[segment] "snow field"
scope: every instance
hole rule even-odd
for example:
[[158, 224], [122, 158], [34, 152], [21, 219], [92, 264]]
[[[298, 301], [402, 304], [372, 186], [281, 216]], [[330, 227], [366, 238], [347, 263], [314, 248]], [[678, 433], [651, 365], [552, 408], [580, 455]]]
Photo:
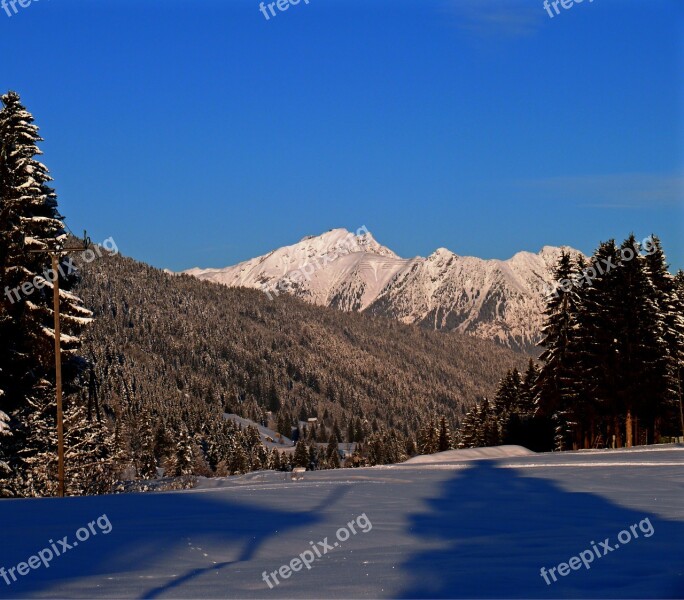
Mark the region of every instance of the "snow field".
[[[36, 570], [9, 587], [0, 588], [1, 597], [78, 598], [429, 598], [570, 597], [635, 598], [683, 597], [684, 591], [682, 544], [684, 529], [684, 447], [672, 445], [655, 449], [529, 455], [517, 448], [481, 450], [466, 458], [453, 451], [398, 465], [349, 470], [307, 472], [301, 482], [292, 482], [281, 473], [261, 472], [239, 477], [202, 480], [198, 489], [174, 492], [60, 499], [11, 500], [2, 502], [4, 544], [0, 548], [0, 567], [13, 565], [98, 516], [107, 513], [113, 531], [69, 552], [50, 568]], [[539, 570], [554, 567], [605, 539], [615, 540], [620, 532], [648, 518], [655, 533], [634, 541], [547, 586]], [[364, 513], [373, 527], [366, 534], [355, 535], [270, 589], [262, 577], [290, 562], [317, 541], [335, 541], [336, 531]]]

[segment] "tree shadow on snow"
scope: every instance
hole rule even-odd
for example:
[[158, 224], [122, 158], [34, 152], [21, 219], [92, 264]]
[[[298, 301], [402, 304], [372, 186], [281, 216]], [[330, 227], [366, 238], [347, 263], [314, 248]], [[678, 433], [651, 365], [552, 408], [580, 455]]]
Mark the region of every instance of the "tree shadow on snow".
[[[399, 594], [401, 598], [617, 597], [684, 598], [684, 541], [684, 524], [620, 506], [601, 496], [589, 493], [568, 492], [555, 483], [542, 478], [521, 476], [515, 469], [498, 467], [495, 461], [481, 460], [444, 483], [441, 496], [427, 501], [429, 512], [414, 514], [409, 521], [409, 535], [434, 544], [439, 548], [418, 553], [401, 566], [409, 576], [409, 586]], [[593, 557], [589, 571], [583, 565], [563, 577], [556, 572], [557, 583], [548, 575], [550, 585], [546, 584], [540, 572], [542, 566], [548, 570], [591, 548], [593, 540], [602, 558]], [[605, 554], [600, 544], [608, 537], [611, 547], [618, 543], [618, 533], [636, 523], [639, 537]], [[648, 517], [654, 532], [647, 538], [638, 524]], [[643, 530], [650, 532], [649, 523], [643, 522]]]
[[[113, 529], [105, 535], [97, 525], [92, 526], [97, 534], [51, 561], [49, 569], [42, 566], [8, 585], [0, 578], [0, 597], [26, 597], [47, 592], [74, 579], [103, 576], [123, 582], [121, 595], [155, 598], [208, 572], [224, 570], [233, 564], [250, 560], [260, 548], [275, 536], [293, 529], [313, 526], [323, 520], [322, 511], [342, 498], [346, 490], [335, 489], [315, 507], [299, 512], [284, 511], [247, 504], [248, 498], [225, 491], [126, 494], [110, 496], [70, 498], [66, 500], [50, 499], [11, 500], [0, 503], [0, 519], [5, 523], [11, 522], [12, 543], [5, 536], [0, 547], [0, 565], [9, 568], [50, 546], [51, 539], [60, 550], [60, 540], [67, 534], [69, 544], [76, 540], [76, 531], [106, 513]], [[169, 578], [163, 585], [149, 589], [149, 582], [136, 582], [134, 573], [147, 569]], [[189, 563], [203, 566], [178, 574], [178, 557]], [[230, 579], [226, 579], [226, 593], [230, 594]]]

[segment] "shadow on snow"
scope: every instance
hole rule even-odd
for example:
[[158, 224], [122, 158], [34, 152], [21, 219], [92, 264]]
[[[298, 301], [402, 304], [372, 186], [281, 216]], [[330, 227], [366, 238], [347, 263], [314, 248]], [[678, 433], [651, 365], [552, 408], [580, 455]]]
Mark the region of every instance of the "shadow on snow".
[[[0, 505], [2, 522], [12, 522], [12, 529], [24, 535], [13, 538], [11, 546], [5, 539], [0, 546], [0, 565], [8, 569], [36, 554], [52, 540], [56, 542], [67, 534], [72, 543], [77, 530], [105, 513], [112, 525], [111, 533], [104, 534], [95, 526], [97, 534], [53, 560], [48, 568], [40, 566], [9, 586], [0, 578], [0, 597], [24, 597], [46, 592], [73, 579], [102, 576], [116, 578], [119, 573], [125, 583], [126, 595], [133, 594], [143, 598], [155, 598], [208, 572], [224, 570], [234, 564], [250, 560], [260, 548], [275, 535], [321, 522], [320, 514], [343, 496], [345, 491], [336, 489], [317, 506], [304, 512], [280, 511], [239, 502], [240, 495], [218, 491], [133, 494], [93, 497], [76, 497], [65, 500], [53, 499], [32, 499], [3, 501]], [[135, 573], [147, 569], [169, 578], [163, 585], [148, 590], [142, 578], [137, 584]], [[204, 563], [206, 567], [189, 569], [186, 573], [178, 574], [178, 561], [172, 560], [180, 556], [193, 564]], [[212, 547], [212, 554], [205, 558], [195, 545]], [[212, 563], [218, 556], [217, 547], [231, 558]], [[230, 577], [226, 581], [226, 593], [230, 593]]]
[[[435, 544], [437, 549], [419, 552], [403, 564], [401, 569], [409, 575], [409, 586], [400, 593], [402, 598], [585, 597], [617, 597], [684, 598], [684, 541], [684, 524], [623, 507], [595, 494], [567, 491], [546, 479], [522, 476], [514, 469], [497, 467], [496, 461], [482, 460], [445, 482], [440, 497], [427, 500], [428, 511], [412, 515], [409, 520], [409, 535]], [[599, 548], [601, 558], [595, 557], [588, 570], [583, 566], [563, 577], [556, 574], [558, 581], [547, 586], [540, 573], [541, 566], [550, 569], [591, 547], [592, 540]], [[655, 532], [648, 538], [637, 528], [639, 537], [604, 555], [599, 545], [609, 536], [611, 547], [618, 543], [617, 534], [646, 518], [650, 519]]]

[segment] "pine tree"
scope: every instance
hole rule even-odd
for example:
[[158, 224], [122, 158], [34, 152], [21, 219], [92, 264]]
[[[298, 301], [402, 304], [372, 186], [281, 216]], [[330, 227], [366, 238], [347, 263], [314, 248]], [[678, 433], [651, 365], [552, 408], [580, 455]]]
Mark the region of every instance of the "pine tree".
[[[681, 404], [684, 385], [684, 295], [679, 293], [677, 278], [670, 274], [663, 249], [659, 239], [652, 234], [650, 247], [645, 257], [646, 272], [654, 287], [656, 304], [660, 313], [664, 329], [663, 339], [667, 347], [667, 353], [664, 378], [661, 385], [662, 399], [659, 406], [653, 406], [649, 416], [651, 423], [651, 440], [655, 442], [659, 441], [660, 424], [663, 420], [667, 423], [678, 423], [677, 415]], [[669, 434], [682, 433], [676, 425], [670, 430]], [[680, 424], [683, 431], [684, 424]]]
[[419, 431], [418, 440], [418, 452], [422, 455], [427, 455], [436, 453], [438, 451], [439, 443], [439, 432], [433, 422], [429, 422]]
[[530, 360], [521, 385], [516, 408], [517, 412], [522, 416], [527, 417], [531, 417], [534, 413], [535, 409], [534, 396], [534, 392], [539, 371], [532, 358]]
[[440, 420], [440, 425], [438, 445], [438, 452], [442, 452], [451, 449], [452, 445], [451, 431], [444, 416], [442, 416]]
[[366, 432], [360, 417], [357, 417], [354, 423], [354, 442], [358, 443], [362, 443], [365, 438]]
[[538, 415], [551, 417], [557, 422], [556, 441], [557, 449], [565, 449], [574, 425], [572, 405], [576, 392], [572, 384], [575, 380], [572, 374], [573, 364], [571, 356], [571, 346], [576, 328], [580, 301], [577, 289], [578, 275], [570, 255], [563, 251], [554, 273], [555, 280], [561, 284], [554, 294], [548, 295], [545, 313], [545, 323], [542, 331], [543, 337], [539, 344], [544, 350], [539, 358], [543, 363], [537, 380], [536, 399]]
[[493, 409], [498, 423], [496, 444], [506, 443], [510, 436], [510, 422], [514, 414], [518, 415], [518, 407], [520, 403], [520, 396], [522, 384], [521, 377], [516, 367], [512, 370], [507, 372], [506, 376], [500, 381], [493, 403]]
[[[47, 185], [51, 180], [47, 168], [35, 158], [41, 153], [37, 145], [41, 140], [32, 115], [24, 108], [17, 93], [9, 92], [1, 98], [3, 107], [0, 111], [0, 287], [5, 292], [0, 298], [0, 389], [0, 409], [11, 416], [15, 431], [8, 449], [9, 461], [16, 493], [20, 495], [47, 495], [54, 489], [53, 465], [56, 454], [54, 396], [54, 349], [53, 282], [58, 276], [60, 283], [61, 338], [66, 454], [76, 463], [66, 464], [67, 478], [73, 487], [67, 493], [77, 493], [84, 488], [107, 491], [112, 479], [109, 467], [114, 459], [107, 425], [80, 409], [78, 392], [84, 385], [81, 376], [88, 364], [78, 354], [81, 333], [92, 317], [79, 298], [70, 291], [78, 280], [73, 263], [64, 257], [59, 261], [59, 273], [52, 272], [49, 256], [44, 252], [31, 252], [63, 244], [67, 238], [61, 216], [58, 212], [55, 191]], [[86, 446], [105, 467], [90, 471], [91, 482], [86, 485], [74, 474], [74, 469], [86, 468], [80, 459]], [[67, 447], [69, 439], [78, 445], [74, 448]]]
[[499, 423], [496, 413], [487, 398], [483, 398], [481, 402], [474, 407], [471, 411], [467, 413], [463, 420], [459, 431], [457, 448], [491, 447], [499, 444]]
[[350, 418], [348, 423], [347, 430], [347, 439], [350, 443], [356, 441], [356, 436], [355, 431], [354, 422], [352, 418]]
[[308, 447], [309, 455], [308, 469], [314, 471], [312, 470], [317, 470], [320, 462], [320, 458], [319, 454], [318, 449], [315, 443], [313, 443]]
[[281, 470], [281, 460], [279, 451], [275, 447], [271, 453], [270, 461], [269, 465], [269, 469], [276, 471]]
[[368, 438], [366, 445], [366, 452], [368, 461], [371, 466], [377, 465], [388, 464], [388, 459], [385, 441], [385, 436], [378, 432], [373, 432]]
[[[670, 386], [668, 349], [664, 338], [665, 332], [664, 316], [657, 304], [657, 290], [648, 276], [644, 257], [637, 253], [632, 260], [622, 260], [616, 275], [623, 302], [618, 321], [619, 327], [617, 348], [620, 355], [621, 379], [618, 390], [620, 403], [625, 419], [626, 446], [633, 446], [634, 417], [644, 416], [652, 423], [658, 413], [659, 407], [666, 405], [675, 393]], [[629, 250], [633, 253], [637, 243], [633, 235], [620, 246], [624, 257]]]
[[243, 474], [248, 472], [249, 468], [249, 460], [246, 452], [241, 443], [236, 443], [233, 451], [230, 456], [230, 468], [231, 474]]
[[[154, 437], [154, 447], [153, 454], [161, 463], [173, 453], [174, 449], [174, 443], [165, 422], [161, 421], [158, 425]], [[215, 441], [217, 454], [215, 458], [217, 464], [221, 460], [222, 454], [220, 454], [220, 442], [222, 438], [223, 432], [219, 429], [216, 433]]]
[[476, 447], [477, 443], [476, 435], [477, 436], [478, 423], [475, 409], [467, 412], [461, 422], [461, 425], [458, 432], [457, 448], [471, 448]]
[[339, 456], [338, 445], [337, 439], [334, 433], [330, 437], [328, 443], [326, 454], [327, 463], [330, 468], [339, 468], [340, 464]]
[[[13, 495], [8, 480], [11, 476], [11, 470], [9, 466], [10, 455], [8, 442], [8, 438], [12, 435], [9, 425], [9, 416], [0, 410], [0, 498], [7, 497]], [[0, 390], [0, 397], [4, 393]]]
[[180, 429], [176, 446], [175, 459], [175, 476], [181, 476], [192, 474], [193, 460], [193, 445], [186, 425], [182, 422]]
[[308, 468], [309, 464], [309, 454], [307, 446], [304, 440], [300, 439], [297, 443], [295, 448], [294, 457], [294, 466]]
[[[678, 399], [680, 419], [678, 433], [684, 436], [684, 360], [680, 360], [678, 364], [678, 385], [679, 401]], [[674, 285], [678, 298], [678, 304], [681, 308], [679, 313], [684, 317], [684, 271], [679, 270], [674, 278]]]
[[497, 417], [488, 399], [484, 398], [478, 407], [477, 414], [477, 418], [480, 425], [477, 437], [478, 447], [491, 447], [499, 445], [499, 427]]
[[156, 471], [157, 467], [155, 455], [155, 438], [152, 426], [152, 420], [150, 414], [146, 412], [140, 416], [140, 424], [139, 434], [141, 443], [139, 454], [136, 456], [138, 476], [144, 479], [152, 479], [156, 477]]

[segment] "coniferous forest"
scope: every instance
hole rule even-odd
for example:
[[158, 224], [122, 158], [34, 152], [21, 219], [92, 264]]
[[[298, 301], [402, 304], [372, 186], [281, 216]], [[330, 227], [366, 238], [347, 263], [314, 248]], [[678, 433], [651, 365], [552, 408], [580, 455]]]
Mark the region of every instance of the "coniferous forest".
[[532, 360], [523, 376], [515, 367], [502, 379], [493, 401], [484, 400], [463, 419], [459, 447], [472, 447], [514, 443], [536, 450], [558, 450], [631, 446], [654, 443], [684, 434], [684, 415], [682, 409], [682, 392], [684, 388], [684, 273], [670, 274], [659, 238], [651, 236], [643, 247], [631, 234], [619, 247], [612, 239], [596, 248], [590, 267], [584, 258], [573, 260], [567, 253], [561, 256], [554, 275], [559, 286], [548, 296], [539, 367]]
[[[271, 301], [261, 291], [227, 287], [162, 271], [114, 253], [97, 252], [97, 261], [83, 261], [78, 254], [60, 253], [59, 289], [67, 494], [77, 495], [140, 489], [133, 484], [163, 477], [169, 487], [192, 485], [196, 476], [222, 476], [263, 469], [290, 470], [294, 465], [314, 469], [396, 463], [415, 455], [466, 447], [519, 444], [538, 451], [651, 444], [681, 433], [684, 348], [684, 274], [670, 275], [659, 240], [644, 249], [631, 236], [619, 247], [611, 240], [598, 247], [592, 263], [615, 265], [586, 280], [587, 261], [564, 254], [556, 267], [555, 280], [565, 283], [549, 294], [539, 360], [472, 337], [425, 330], [380, 317], [345, 313], [304, 303], [285, 294]], [[4, 94], [0, 114], [0, 378], [0, 496], [53, 496], [57, 489], [53, 287], [48, 249], [85, 241], [72, 236], [65, 225], [47, 167], [40, 162], [38, 127], [15, 92]], [[226, 418], [226, 413], [239, 415], [296, 441], [296, 447], [266, 447], [256, 428]], [[337, 447], [346, 442], [354, 451], [343, 457]]]

